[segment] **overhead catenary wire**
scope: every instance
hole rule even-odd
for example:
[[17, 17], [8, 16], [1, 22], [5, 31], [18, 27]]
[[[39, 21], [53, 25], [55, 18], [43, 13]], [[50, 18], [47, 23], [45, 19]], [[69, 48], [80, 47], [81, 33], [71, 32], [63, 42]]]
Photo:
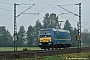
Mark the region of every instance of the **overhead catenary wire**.
[[80, 16], [78, 15], [77, 14], [70, 11], [66, 9], [59, 5], [58, 6], [66, 11], [75, 15], [76, 16]]
[[[68, 11], [68, 12], [73, 14], [77, 16], [80, 16], [78, 15], [77, 14], [70, 11], [60, 6], [65, 6], [76, 5], [74, 4], [69, 4], [65, 5], [57, 5], [66, 11]], [[44, 3], [42, 2], [34, 1], [32, 2], [36, 2], [44, 4], [51, 5], [55, 8], [57, 8], [53, 6], [53, 5], [57, 6], [54, 4]], [[67, 19], [75, 21], [76, 22], [78, 21], [71, 19], [68, 18]], [[83, 27], [87, 25], [87, 23], [83, 26]], [[65, 18], [67, 17], [61, 16], [64, 18]]]
[[[34, 10], [33, 8], [30, 10], [33, 10], [41, 12], [47, 13], [48, 12], [44, 12], [47, 10], [42, 7], [38, 5], [35, 6], [37, 6], [43, 10], [45, 11], [42, 11], [38, 9], [38, 10], [34, 8]], [[32, 0], [29, 0], [29, 5], [30, 3], [30, 1]]]
[[[43, 10], [43, 11], [47, 13], [50, 11], [48, 11], [44, 8], [38, 5], [35, 6], [37, 6]], [[46, 11], [47, 11], [48, 12], [46, 12]]]
[[36, 4], [34, 4], [28, 8], [19, 14], [16, 18], [22, 14], [33, 6]]
[[63, 18], [71, 20], [77, 22], [76, 20], [72, 19], [62, 16], [59, 17], [63, 17]]
[[[2, 3], [10, 5], [14, 5], [13, 4], [1, 1], [0, 2]], [[18, 3], [16, 4], [23, 5], [34, 5], [32, 4], [26, 4], [22, 3]], [[27, 7], [19, 6], [20, 7], [26, 8]]]
[[[1, 10], [9, 11], [10, 12], [15, 12], [13, 10], [7, 9], [0, 7]], [[22, 13], [18, 11], [17, 11], [17, 13]]]
[[[43, 4], [52, 5], [57, 6], [57, 4], [55, 4], [43, 2], [31, 0], [31, 1]], [[76, 5], [74, 4], [64, 4], [62, 5], [59, 6], [67, 6]]]
[[[30, 9], [33, 10], [46, 13], [47, 12], [35, 9]], [[14, 5], [12, 4], [0, 1], [0, 2], [5, 4]], [[18, 7], [26, 8], [28, 7], [18, 5]], [[6, 9], [0, 8], [3, 10], [11, 11], [14, 12], [14, 11]], [[18, 13], [20, 13], [19, 11]]]
[[[11, 5], [13, 6], [14, 4], [9, 3], [0, 1], [0, 3]], [[19, 7], [26, 8], [28, 7], [19, 6]]]
[[[58, 5], [46, 3], [35, 1], [31, 0], [31, 1], [41, 3], [51, 5], [53, 5], [57, 6]], [[76, 5], [74, 4], [69, 4], [66, 6], [71, 5]], [[1, 2], [7, 4], [8, 4], [10, 3]], [[8, 1], [13, 2], [15, 1], [11, 1], [10, 0]], [[22, 8], [26, 8], [28, 7], [24, 7]], [[72, 12], [71, 13], [68, 9], [67, 12], [68, 10], [71, 14]], [[55, 8], [57, 7], [52, 6]], [[41, 8], [44, 10], [46, 9]], [[23, 3], [22, 3], [23, 5], [25, 4]], [[10, 4], [10, 5], [14, 5], [12, 4]], [[61, 7], [61, 8], [65, 9], [62, 7]], [[64, 5], [59, 5], [62, 6]], [[21, 5], [20, 7], [22, 7]], [[7, 0], [5, 0], [5, 1], [6, 1]], [[40, 7], [40, 6], [39, 5], [39, 7]], [[76, 15], [76, 14], [75, 13], [75, 15]]]
[[30, 9], [33, 10], [41, 12], [46, 13], [47, 13], [47, 12], [36, 9]]
[[[60, 17], [71, 20], [77, 22], [79, 22], [73, 19], [62, 16], [60, 16]], [[82, 23], [86, 23], [86, 24], [90, 23], [90, 22], [80, 22]]]
[[[3, 8], [2, 9], [0, 5], [0, 9], [3, 10], [13, 12], [15, 11], [9, 9]], [[12, 5], [14, 4], [6, 3], [7, 2], [2, 2], [0, 1], [2, 3]], [[32, 9], [33, 10], [41, 12], [43, 12], [43, 11]], [[28, 8], [26, 7], [20, 6], [20, 7], [24, 8]], [[17, 10], [17, 13], [21, 13], [23, 12], [18, 12]], [[20, 14], [17, 16], [18, 17]], [[44, 13], [45, 13], [45, 12], [44, 11]], [[26, 14], [27, 14], [27, 13], [26, 12]], [[32, 14], [32, 13], [31, 12], [31, 14]], [[39, 13], [38, 14], [39, 16]]]
[[[60, 11], [61, 10], [62, 13], [62, 10], [58, 8], [55, 6], [58, 6], [57, 4], [53, 4], [42, 2], [31, 0], [31, 1], [39, 3], [44, 4], [51, 6]], [[59, 6], [68, 6], [74, 5], [76, 4], [74, 4], [66, 4], [62, 5]]]
[[[40, 2], [31, 0], [31, 1], [39, 3], [44, 4], [51, 6], [60, 11], [62, 9], [60, 9], [56, 7], [54, 7], [58, 5], [48, 3]], [[46, 10], [45, 8], [44, 10]]]
[[[82, 23], [86, 23], [80, 28], [82, 28], [89, 24], [90, 22], [80, 22]], [[67, 19], [77, 22], [77, 21], [66, 17], [62, 16], [60, 17], [62, 17], [66, 19]]]
[[[34, 10], [41, 12], [47, 13], [48, 12], [44, 12], [47, 10], [43, 8], [39, 6], [37, 6], [43, 9], [44, 11], [37, 10], [35, 9], [31, 9]], [[0, 1], [0, 2], [5, 4], [14, 5], [9, 3], [3, 2]], [[21, 3], [20, 5], [29, 5], [27, 4]], [[49, 4], [47, 4], [52, 6], [52, 7], [57, 8], [53, 6], [52, 5], [54, 4]], [[19, 6], [18, 7], [26, 8], [28, 7]], [[15, 1], [11, 1], [9, 0], [9, 2], [13, 2]], [[48, 3], [44, 3], [46, 4]], [[5, 1], [6, 1], [7, 0], [5, 0]], [[59, 9], [58, 8], [58, 10], [59, 10]]]
[[[58, 6], [57, 4], [53, 4], [42, 2], [31, 0], [31, 1], [43, 4], [49, 5], [60, 11], [61, 10], [62, 12], [62, 10], [54, 6]], [[76, 5], [74, 4], [66, 4], [62, 5], [59, 6], [66, 6]], [[76, 15], [76, 14], [75, 13], [75, 15]]]
[[15, 12], [12, 10], [5, 9], [0, 7], [1, 10], [7, 10], [5, 11]]
[[6, 1], [16, 3], [24, 5], [33, 5], [31, 4], [27, 4], [20, 2], [13, 1], [9, 0], [3, 0]]
[[[57, 5], [66, 11], [70, 13], [74, 14], [74, 15], [79, 17], [79, 15], [77, 15], [77, 14], [70, 11], [66, 9], [59, 5]], [[89, 22], [84, 25], [82, 27], [86, 26]], [[75, 4], [74, 3], [74, 5], [75, 5]], [[64, 18], [65, 18], [65, 17], [64, 16]]]
[[90, 22], [87, 22], [86, 24], [81, 27], [82, 28], [90, 23]]
[[35, 1], [31, 0], [31, 1], [43, 4], [51, 5], [55, 5], [56, 4], [52, 4], [43, 2]]
[[[42, 2], [31, 0], [31, 1], [43, 4], [45, 4], [55, 7], [53, 8], [57, 8], [54, 6], [59, 6], [66, 11], [68, 11], [68, 12], [73, 14], [77, 16], [80, 16], [78, 15], [77, 14], [70, 11], [62, 7], [62, 6], [66, 6], [77, 5], [75, 4], [67, 4], [61, 5], [53, 4]], [[74, 21], [76, 20], [71, 19], [69, 19]], [[65, 18], [64, 15], [63, 17]], [[78, 21], [76, 21], [76, 22], [77, 22]]]
[[[35, 9], [31, 9], [33, 10], [37, 10], [36, 11], [47, 13], [48, 12], [46, 9], [38, 5], [35, 5], [38, 7], [42, 9], [43, 11]], [[31, 1], [33, 0], [29, 0]], [[47, 11], [47, 12], [46, 12], [46, 11]]]
[[8, 0], [4, 0], [2, 1], [7, 1], [13, 3], [18, 3], [23, 4], [25, 3], [19, 2]]
[[[2, 10], [13, 12], [15, 11], [3, 8], [0, 8]], [[30, 9], [33, 10], [46, 13], [46, 12], [34, 9]], [[21, 12], [16, 12], [19, 13], [23, 13]], [[32, 12], [31, 14], [33, 14]], [[26, 14], [27, 14], [27, 13], [26, 12]]]
[[[25, 4], [21, 2], [18, 2], [20, 5], [18, 5], [18, 7], [26, 8], [28, 7], [22, 6], [21, 5], [33, 5], [31, 4], [30, 4], [30, 0], [29, 0], [29, 4]], [[45, 10], [46, 12], [46, 10], [38, 5], [38, 7], [42, 8], [44, 11], [37, 10], [35, 9], [31, 9], [33, 10], [46, 13]], [[5, 4], [14, 5], [9, 3], [4, 2], [0, 2]], [[9, 2], [18, 3], [14, 1], [11, 1], [9, 0]], [[6, 1], [8, 0], [6, 0], [4, 0]]]
[[[31, 1], [43, 4], [46, 4], [51, 6], [59, 10], [59, 8], [55, 7], [59, 5], [56, 4], [53, 4], [41, 2], [36, 1], [32, 0], [29, 1]], [[66, 4], [64, 5], [60, 5], [60, 7], [62, 7], [62, 9], [66, 10], [64, 11], [68, 11], [68, 12], [73, 14], [76, 15], [76, 14], [64, 8], [61, 6], [65, 6], [76, 5], [74, 4]], [[35, 9], [30, 9], [32, 10], [42, 12], [46, 13], [48, 12], [44, 12], [47, 10], [41, 7], [42, 10], [45, 10], [43, 11], [40, 10], [38, 9], [33, 8]], [[8, 0], [3, 0], [6, 1], [16, 3], [25, 4], [21, 2], [19, 2]], [[0, 7], [0, 9], [13, 12], [13, 10], [5, 9]], [[0, 2], [6, 4], [13, 5], [13, 4], [1, 1]], [[18, 6], [18, 7], [27, 8], [27, 7], [22, 6]], [[87, 25], [86, 23], [85, 27]], [[20, 13], [22, 12], [17, 12]], [[38, 7], [40, 7], [39, 5]], [[71, 18], [70, 20], [72, 20]], [[77, 14], [77, 16], [78, 16], [78, 15]], [[84, 18], [84, 20], [85, 20], [85, 19]], [[74, 21], [74, 20], [73, 19], [73, 21]]]
[[[77, 14], [70, 11], [62, 7], [61, 6], [65, 6], [76, 5], [74, 4], [68, 4], [66, 5], [60, 5], [61, 8], [65, 10], [65, 11], [69, 11], [68, 12], [73, 14], [77, 16], [80, 16], [78, 15]], [[46, 3], [36, 1], [32, 1], [35, 2], [45, 4], [49, 5], [59, 10], [61, 10], [57, 8], [54, 6], [59, 6], [59, 5], [52, 4]], [[67, 19], [75, 21], [74, 19], [69, 19], [69, 18]], [[67, 18], [65, 17], [63, 16], [63, 18]], [[76, 20], [76, 22], [77, 22], [77, 21]]]
[[8, 4], [9, 5], [13, 5], [13, 4], [5, 2], [0, 1], [0, 3]]

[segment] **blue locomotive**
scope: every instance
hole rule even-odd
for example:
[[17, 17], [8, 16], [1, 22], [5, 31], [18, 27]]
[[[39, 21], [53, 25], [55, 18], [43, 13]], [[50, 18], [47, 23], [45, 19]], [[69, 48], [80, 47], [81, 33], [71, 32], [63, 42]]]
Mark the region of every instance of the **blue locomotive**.
[[39, 43], [38, 44], [40, 48], [45, 50], [48, 49], [49, 51], [50, 48], [55, 49], [53, 48], [57, 49], [60, 48], [58, 49], [62, 48], [66, 48], [71, 46], [71, 39], [70, 32], [67, 30], [58, 29], [52, 28], [47, 28], [45, 29], [40, 29], [40, 30], [38, 34], [38, 41]]

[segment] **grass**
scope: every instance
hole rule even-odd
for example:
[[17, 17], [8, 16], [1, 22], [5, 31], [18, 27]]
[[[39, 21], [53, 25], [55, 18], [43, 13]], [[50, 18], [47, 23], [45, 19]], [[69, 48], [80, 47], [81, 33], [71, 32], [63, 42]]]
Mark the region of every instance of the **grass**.
[[[41, 48], [37, 47], [17, 47], [17, 51], [21, 51], [26, 48], [29, 50], [41, 50]], [[14, 47], [0, 47], [0, 51], [14, 51]]]
[[80, 53], [67, 54], [64, 54], [55, 56], [51, 56], [43, 57], [43, 59], [41, 60], [81, 60], [79, 59], [84, 60], [90, 60], [90, 52], [82, 52]]
[[80, 52], [82, 53], [77, 53], [69, 54], [65, 54], [53, 56], [46, 56], [42, 57], [38, 56], [35, 58], [28, 58], [16, 59], [14, 60], [90, 60], [90, 52]]
[[64, 59], [71, 60], [69, 59], [73, 60], [71, 59], [75, 60], [76, 58], [76, 60], [80, 59], [84, 60], [87, 59], [85, 60], [90, 60], [90, 52], [83, 52], [79, 53], [68, 54], [60, 55], [62, 56], [62, 60], [66, 60]]
[[[90, 60], [90, 52], [80, 52], [82, 53], [77, 53], [69, 54], [65, 54], [53, 56], [46, 56], [42, 57], [38, 56], [34, 58], [27, 58], [15, 59], [11, 59], [14, 60]], [[3, 60], [8, 60], [4, 58]]]
[[[37, 56], [34, 58], [27, 58], [15, 59], [12, 60], [16, 60], [90, 60], [90, 50], [89, 52], [85, 52], [77, 53], [69, 54], [65, 54], [53, 56], [45, 56], [43, 57]], [[17, 48], [19, 52], [20, 51], [24, 49], [25, 48], [27, 48], [29, 50], [42, 50], [38, 47], [19, 47]], [[13, 51], [14, 48], [12, 47], [0, 47], [0, 51]], [[5, 60], [7, 59], [2, 59]], [[80, 58], [81, 58], [82, 59], [80, 59]]]

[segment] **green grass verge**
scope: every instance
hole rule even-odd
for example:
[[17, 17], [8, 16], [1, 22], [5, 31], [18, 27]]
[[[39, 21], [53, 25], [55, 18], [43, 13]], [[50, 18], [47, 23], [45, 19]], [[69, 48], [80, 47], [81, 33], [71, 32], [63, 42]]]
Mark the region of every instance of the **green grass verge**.
[[82, 53], [77, 53], [69, 54], [65, 54], [53, 56], [47, 56], [41, 57], [37, 56], [36, 58], [28, 58], [16, 59], [14, 60], [90, 60], [90, 52], [80, 52]]
[[90, 52], [83, 52], [79, 53], [67, 54], [61, 55], [62, 57], [61, 56], [62, 60], [90, 60]]
[[[17, 47], [17, 51], [21, 51], [26, 48], [29, 50], [41, 50], [41, 48], [37, 47]], [[0, 52], [3, 51], [14, 51], [14, 47], [0, 47]]]
[[42, 60], [90, 60], [90, 52], [82, 52], [80, 53], [67, 54], [64, 54], [55, 56], [51, 56], [43, 57]]
[[[45, 56], [43, 57], [37, 56], [34, 58], [28, 58], [16, 59], [12, 59], [15, 60], [71, 60], [69, 59], [74, 60], [78, 60], [79, 59], [80, 60], [80, 58], [83, 60], [90, 60], [90, 52], [80, 52], [82, 53], [77, 53], [69, 54], [65, 54], [53, 56]], [[29, 50], [42, 50], [38, 47], [18, 47], [18, 51], [20, 51], [24, 49], [25, 48], [27, 48]], [[13, 47], [0, 47], [0, 51], [13, 51]], [[3, 60], [5, 60], [4, 58]]]
[[[46, 56], [42, 57], [38, 56], [35, 58], [27, 58], [15, 59], [11, 59], [14, 60], [90, 60], [90, 52], [80, 52], [82, 53], [77, 53], [69, 54], [65, 54], [53, 56]], [[4, 58], [4, 59], [1, 60], [8, 60]]]

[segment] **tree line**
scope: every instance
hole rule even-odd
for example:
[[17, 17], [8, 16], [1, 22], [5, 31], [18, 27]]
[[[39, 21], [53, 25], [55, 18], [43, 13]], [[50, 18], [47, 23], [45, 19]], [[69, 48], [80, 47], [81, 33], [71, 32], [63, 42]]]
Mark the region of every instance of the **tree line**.
[[[30, 47], [31, 46], [38, 46], [38, 39], [37, 41], [38, 37], [38, 33], [39, 29], [44, 28], [57, 28], [61, 26], [61, 24], [58, 24], [58, 16], [54, 13], [48, 14], [50, 13], [46, 13], [42, 22], [44, 24], [40, 24], [42, 23], [38, 20], [36, 21], [35, 26], [30, 25], [28, 28], [28, 29], [26, 32], [24, 26], [20, 26], [19, 31], [17, 33], [18, 37], [18, 41], [16, 43], [18, 44], [16, 45], [22, 47], [26, 46]], [[8, 29], [7, 31], [5, 26], [0, 26], [0, 46], [3, 47], [13, 46], [13, 35], [12, 37], [9, 31]], [[76, 36], [78, 32], [78, 30], [77, 29], [72, 27], [69, 21], [70, 20], [66, 20], [66, 21], [63, 28], [61, 29], [68, 30], [69, 30], [71, 34], [72, 44], [72, 46], [77, 46]], [[90, 42], [89, 38], [90, 39], [89, 35], [90, 37], [90, 33], [82, 33], [82, 38], [83, 36], [82, 41], [84, 43], [89, 44]]]

